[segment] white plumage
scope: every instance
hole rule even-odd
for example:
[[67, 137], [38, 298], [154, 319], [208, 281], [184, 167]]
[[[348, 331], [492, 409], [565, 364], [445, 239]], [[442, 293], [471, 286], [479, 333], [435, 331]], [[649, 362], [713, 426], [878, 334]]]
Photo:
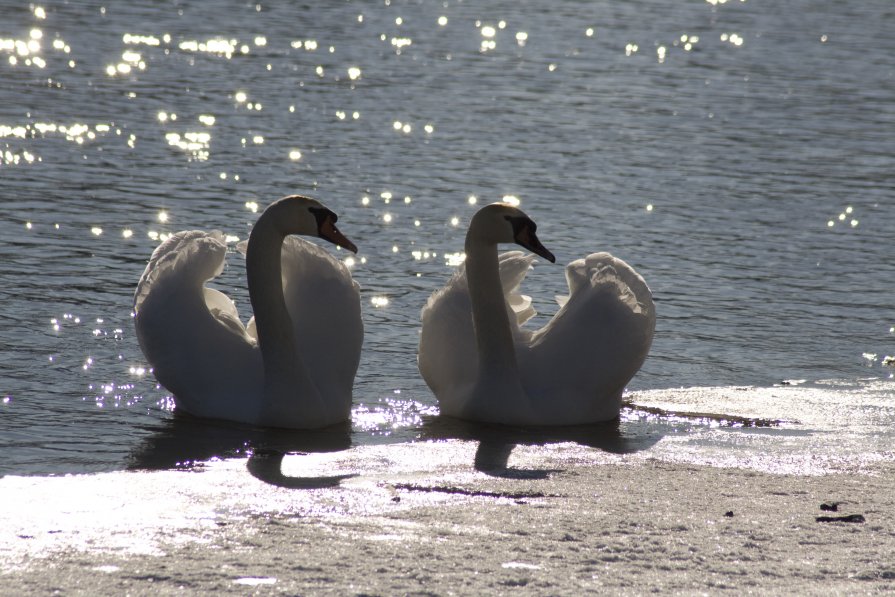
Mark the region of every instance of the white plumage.
[[418, 356], [420, 372], [438, 400], [442, 413], [460, 418], [499, 423], [529, 425], [571, 425], [611, 420], [618, 417], [623, 389], [644, 362], [650, 347], [655, 325], [655, 312], [650, 290], [640, 275], [624, 262], [606, 253], [593, 253], [566, 266], [569, 296], [557, 298], [561, 308], [545, 326], [533, 332], [521, 327], [535, 313], [529, 298], [519, 294], [519, 287], [535, 258], [518, 251], [497, 254], [497, 242], [516, 242], [553, 261], [553, 256], [537, 240], [534, 223], [519, 209], [498, 203], [479, 210], [470, 225], [466, 243], [467, 260], [442, 289], [433, 294], [422, 311], [422, 331]]
[[336, 216], [317, 201], [292, 195], [273, 203], [257, 221], [245, 250], [249, 289], [255, 316], [244, 326], [234, 304], [225, 294], [204, 286], [223, 270], [227, 249], [220, 232], [184, 231], [175, 234], [156, 248], [136, 288], [134, 308], [137, 337], [158, 381], [173, 393], [176, 407], [194, 415], [262, 425], [296, 428], [321, 427], [350, 419], [353, 380], [357, 369], [363, 337], [358, 288], [345, 265], [318, 246], [288, 234], [316, 235], [356, 251], [354, 247], [335, 227]]

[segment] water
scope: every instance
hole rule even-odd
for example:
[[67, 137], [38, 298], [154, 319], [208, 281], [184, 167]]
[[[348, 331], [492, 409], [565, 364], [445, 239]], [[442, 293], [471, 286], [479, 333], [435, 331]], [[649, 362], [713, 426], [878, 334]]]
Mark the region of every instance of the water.
[[[237, 453], [252, 439], [243, 428], [203, 427], [213, 438], [191, 453], [183, 442], [204, 435], [173, 416], [171, 396], [148, 375], [131, 323], [132, 291], [160, 235], [189, 228], [218, 229], [244, 240], [259, 208], [285, 193], [311, 193], [340, 214], [340, 228], [361, 247], [352, 272], [361, 285], [367, 339], [356, 383], [353, 431], [319, 449], [423, 436], [435, 402], [414, 366], [420, 306], [449, 276], [471, 214], [482, 204], [513, 195], [538, 223], [540, 237], [562, 263], [596, 250], [611, 250], [641, 271], [657, 297], [658, 325], [651, 356], [629, 387], [649, 402], [652, 390], [740, 385], [770, 388], [785, 379], [848, 387], [852, 411], [877, 413], [875, 434], [892, 421], [895, 390], [884, 356], [895, 354], [892, 170], [895, 82], [895, 7], [885, 0], [848, 4], [837, 2], [491, 2], [265, 3], [226, 1], [148, 4], [80, 2], [34, 4], [0, 0], [0, 175], [4, 212], [0, 225], [0, 418], [1, 474], [87, 472]], [[552, 313], [552, 296], [565, 291], [560, 267], [540, 262], [524, 286], [541, 312]], [[245, 318], [249, 311], [242, 258], [234, 254], [216, 286], [234, 297]]]

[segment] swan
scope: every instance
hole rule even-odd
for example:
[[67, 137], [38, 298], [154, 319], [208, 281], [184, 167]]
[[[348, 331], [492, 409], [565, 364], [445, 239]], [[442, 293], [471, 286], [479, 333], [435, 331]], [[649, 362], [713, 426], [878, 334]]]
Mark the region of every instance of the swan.
[[483, 207], [472, 217], [465, 240], [466, 261], [441, 290], [434, 292], [422, 310], [418, 362], [420, 372], [437, 399], [442, 414], [461, 419], [511, 425], [570, 425], [608, 421], [618, 418], [624, 388], [643, 363], [651, 345], [655, 324], [655, 311], [651, 293], [643, 278], [625, 262], [603, 251], [571, 262], [566, 268], [569, 297], [556, 297], [561, 308], [547, 324], [533, 332], [520, 326], [535, 314], [530, 299], [517, 291], [535, 257], [517, 250], [498, 255], [497, 244], [513, 242], [554, 263], [556, 258], [537, 240], [535, 223], [518, 208], [500, 202]]
[[197, 416], [265, 426], [305, 429], [318, 428], [349, 420], [354, 376], [357, 370], [363, 338], [359, 291], [346, 266], [317, 245], [290, 235], [316, 236], [356, 253], [356, 246], [336, 228], [337, 215], [314, 199], [295, 195], [276, 200], [260, 215], [246, 243], [238, 248], [245, 253], [248, 286], [254, 317], [243, 326], [234, 303], [223, 293], [204, 286], [223, 270], [227, 248], [221, 232], [183, 231], [171, 236], [155, 249], [138, 283], [134, 299], [135, 328], [139, 344], [159, 383], [173, 393], [176, 408]]

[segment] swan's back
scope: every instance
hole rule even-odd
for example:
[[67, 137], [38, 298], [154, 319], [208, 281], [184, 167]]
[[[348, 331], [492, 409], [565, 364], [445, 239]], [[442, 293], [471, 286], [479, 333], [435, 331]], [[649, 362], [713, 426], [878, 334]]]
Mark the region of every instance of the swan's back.
[[135, 327], [138, 340], [157, 380], [174, 394], [177, 407], [199, 416], [251, 421], [255, 419], [258, 401], [250, 398], [263, 384], [263, 365], [255, 343], [245, 332], [233, 303], [222, 293], [204, 287], [205, 283], [220, 273], [224, 265], [226, 246], [219, 232], [184, 231], [173, 235], [156, 248], [138, 284], [134, 298]]

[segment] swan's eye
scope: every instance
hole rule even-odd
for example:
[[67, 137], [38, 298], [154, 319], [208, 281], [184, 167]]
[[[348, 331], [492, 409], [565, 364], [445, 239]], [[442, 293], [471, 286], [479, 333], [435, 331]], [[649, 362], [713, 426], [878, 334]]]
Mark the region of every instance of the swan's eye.
[[506, 215], [505, 218], [512, 224], [514, 236], [518, 236], [522, 231], [527, 229], [533, 234], [536, 230], [536, 224], [528, 218], [524, 217], [517, 217]]
[[313, 214], [317, 222], [318, 227], [322, 226], [324, 222], [328, 220], [333, 223], [337, 222], [338, 216], [329, 209], [321, 207], [308, 207], [309, 211]]

